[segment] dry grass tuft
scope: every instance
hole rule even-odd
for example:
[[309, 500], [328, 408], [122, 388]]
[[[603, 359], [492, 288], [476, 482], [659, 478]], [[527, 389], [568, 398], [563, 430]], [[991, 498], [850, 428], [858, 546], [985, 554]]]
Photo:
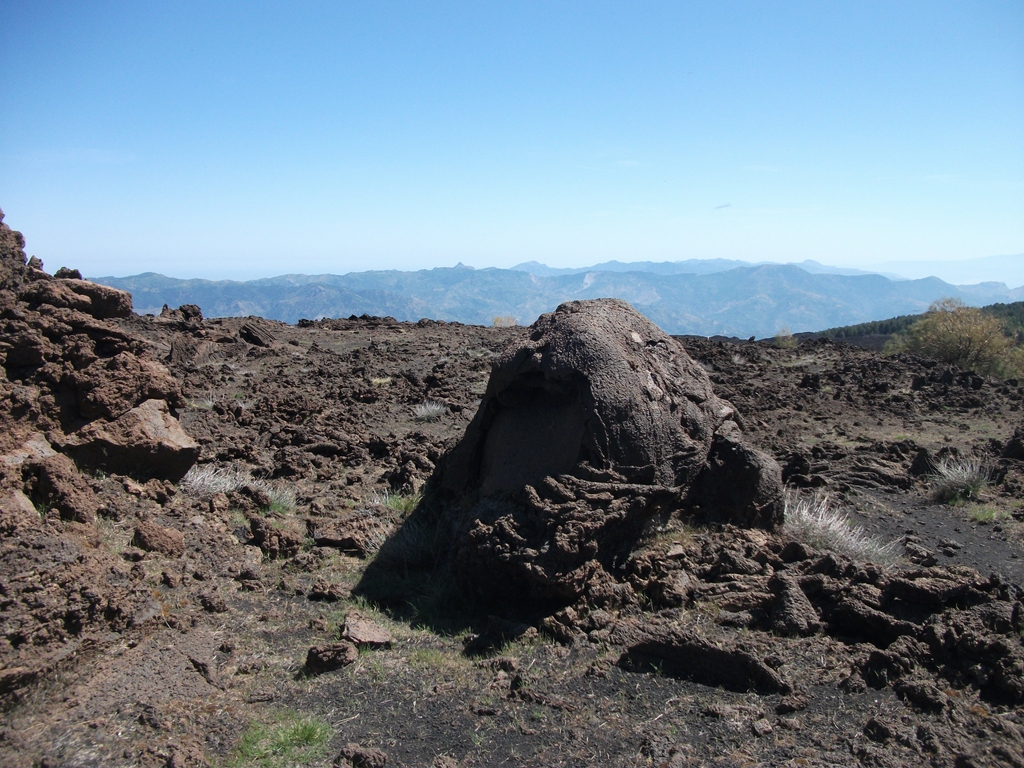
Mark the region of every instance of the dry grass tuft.
[[950, 457], [942, 458], [935, 468], [932, 482], [936, 499], [944, 503], [961, 503], [974, 499], [988, 483], [991, 471], [981, 460], [974, 457]]
[[833, 552], [860, 562], [869, 562], [881, 565], [894, 565], [897, 560], [897, 542], [883, 544], [866, 533], [862, 527], [852, 522], [849, 517], [833, 507], [827, 494], [810, 498], [802, 497], [795, 493], [788, 493], [785, 504], [785, 530], [795, 539], [816, 549]]
[[180, 490], [190, 496], [201, 499], [208, 498], [217, 493], [229, 493], [245, 487], [250, 487], [265, 493], [270, 500], [272, 511], [286, 511], [294, 508], [296, 502], [294, 492], [290, 489], [260, 478], [255, 478], [246, 467], [216, 467], [212, 465], [194, 465], [186, 474], [180, 483]]
[[444, 403], [428, 400], [413, 407], [414, 419], [421, 422], [435, 422], [440, 420], [448, 411], [448, 406]]

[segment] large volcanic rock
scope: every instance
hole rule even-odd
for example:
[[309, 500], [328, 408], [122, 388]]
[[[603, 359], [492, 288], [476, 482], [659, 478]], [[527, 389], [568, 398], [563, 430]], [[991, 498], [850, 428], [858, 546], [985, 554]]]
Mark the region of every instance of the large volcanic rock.
[[526, 336], [505, 351], [495, 363], [483, 401], [463, 439], [438, 467], [434, 480], [441, 493], [463, 502], [445, 506], [454, 541], [453, 561], [466, 583], [482, 591], [531, 602], [569, 604], [582, 598], [600, 604], [629, 602], [628, 585], [618, 584], [616, 576], [641, 534], [679, 514], [749, 527], [775, 528], [784, 519], [781, 470], [774, 460], [744, 442], [734, 407], [714, 394], [707, 374], [678, 343], [621, 300], [603, 299], [567, 303], [537, 320]]
[[705, 370], [688, 356], [681, 345], [621, 300], [603, 299], [567, 303], [538, 319], [527, 338], [507, 349], [494, 365], [483, 401], [465, 436], [444, 465], [441, 486], [458, 494], [474, 488], [484, 495], [520, 490], [549, 476], [570, 475], [589, 480], [680, 488], [690, 505], [709, 505], [710, 516], [748, 526], [774, 527], [782, 521], [781, 471], [773, 459], [744, 443], [733, 405], [715, 395]]

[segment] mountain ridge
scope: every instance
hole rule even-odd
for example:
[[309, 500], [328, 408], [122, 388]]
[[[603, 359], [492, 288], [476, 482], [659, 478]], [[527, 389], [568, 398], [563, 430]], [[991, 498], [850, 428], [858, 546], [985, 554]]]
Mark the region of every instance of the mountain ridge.
[[125, 277], [96, 277], [93, 281], [131, 292], [139, 314], [158, 313], [165, 304], [174, 307], [188, 303], [198, 304], [209, 317], [258, 315], [295, 324], [298, 320], [369, 314], [413, 321], [425, 318], [487, 325], [496, 317], [513, 316], [523, 325], [567, 300], [616, 296], [628, 301], [669, 333], [701, 335], [769, 336], [784, 328], [792, 332], [811, 331], [921, 312], [939, 298], [952, 295], [974, 305], [1024, 299], [1024, 287], [1011, 289], [1001, 282], [957, 287], [936, 278], [896, 281], [878, 274], [846, 275], [810, 272], [796, 265], [764, 264], [701, 274], [663, 274], [648, 272], [598, 271], [542, 276], [516, 269], [445, 267], [410, 272], [387, 270], [321, 275], [290, 274], [248, 281], [181, 279], [150, 273]]

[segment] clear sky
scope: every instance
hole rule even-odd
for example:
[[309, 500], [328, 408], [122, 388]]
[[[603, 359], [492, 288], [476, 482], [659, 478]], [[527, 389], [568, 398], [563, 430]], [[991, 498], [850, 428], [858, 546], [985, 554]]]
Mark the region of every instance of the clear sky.
[[0, 208], [50, 270], [65, 264], [95, 276], [155, 271], [179, 277], [235, 277], [453, 265], [506, 266], [533, 259], [555, 266], [578, 266], [610, 259], [627, 261], [722, 257], [752, 260], [804, 260], [858, 266], [891, 260], [968, 258], [1024, 252], [1024, 2], [1002, 2], [620, 2], [60, 2], [0, 0]]

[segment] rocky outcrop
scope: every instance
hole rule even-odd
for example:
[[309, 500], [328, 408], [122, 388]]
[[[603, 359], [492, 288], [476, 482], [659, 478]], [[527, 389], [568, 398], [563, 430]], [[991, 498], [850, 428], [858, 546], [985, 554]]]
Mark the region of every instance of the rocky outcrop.
[[[163, 366], [150, 357], [143, 341], [107, 322], [132, 315], [131, 294], [74, 277], [75, 270], [63, 269], [61, 278], [52, 276], [26, 262], [23, 237], [2, 224], [0, 212], [0, 359], [0, 385], [7, 396], [0, 408], [0, 416], [23, 427], [9, 432], [11, 437], [31, 431], [50, 448], [68, 454], [83, 469], [178, 480], [198, 458], [198, 445], [182, 430], [172, 410], [182, 403], [180, 389]], [[54, 501], [64, 517], [90, 519], [95, 514], [81, 493], [82, 504]], [[45, 487], [52, 473], [45, 467], [34, 474], [40, 488]], [[60, 485], [67, 486], [72, 472], [63, 467]], [[0, 451], [14, 448], [6, 437], [0, 437]], [[48, 497], [35, 501], [50, 504]]]
[[[145, 342], [112, 323], [132, 315], [132, 300], [128, 293], [83, 280], [77, 270], [62, 269], [57, 277], [45, 273], [40, 259], [25, 259], [23, 236], [3, 224], [0, 211], [0, 591], [5, 596], [0, 611], [0, 687], [0, 695], [18, 690], [109, 631], [123, 632], [159, 613], [141, 567], [133, 570], [105, 548], [96, 516], [119, 517], [138, 513], [131, 501], [110, 505], [110, 487], [119, 483], [125, 495], [151, 493], [127, 477], [109, 481], [106, 475], [135, 475], [137, 479], [179, 480], [199, 456], [199, 446], [183, 431], [172, 409], [182, 403], [180, 390], [165, 368], [150, 356]], [[182, 533], [143, 521], [135, 532], [135, 545], [174, 558], [184, 553]], [[167, 496], [167, 489], [152, 485], [152, 494]]]

